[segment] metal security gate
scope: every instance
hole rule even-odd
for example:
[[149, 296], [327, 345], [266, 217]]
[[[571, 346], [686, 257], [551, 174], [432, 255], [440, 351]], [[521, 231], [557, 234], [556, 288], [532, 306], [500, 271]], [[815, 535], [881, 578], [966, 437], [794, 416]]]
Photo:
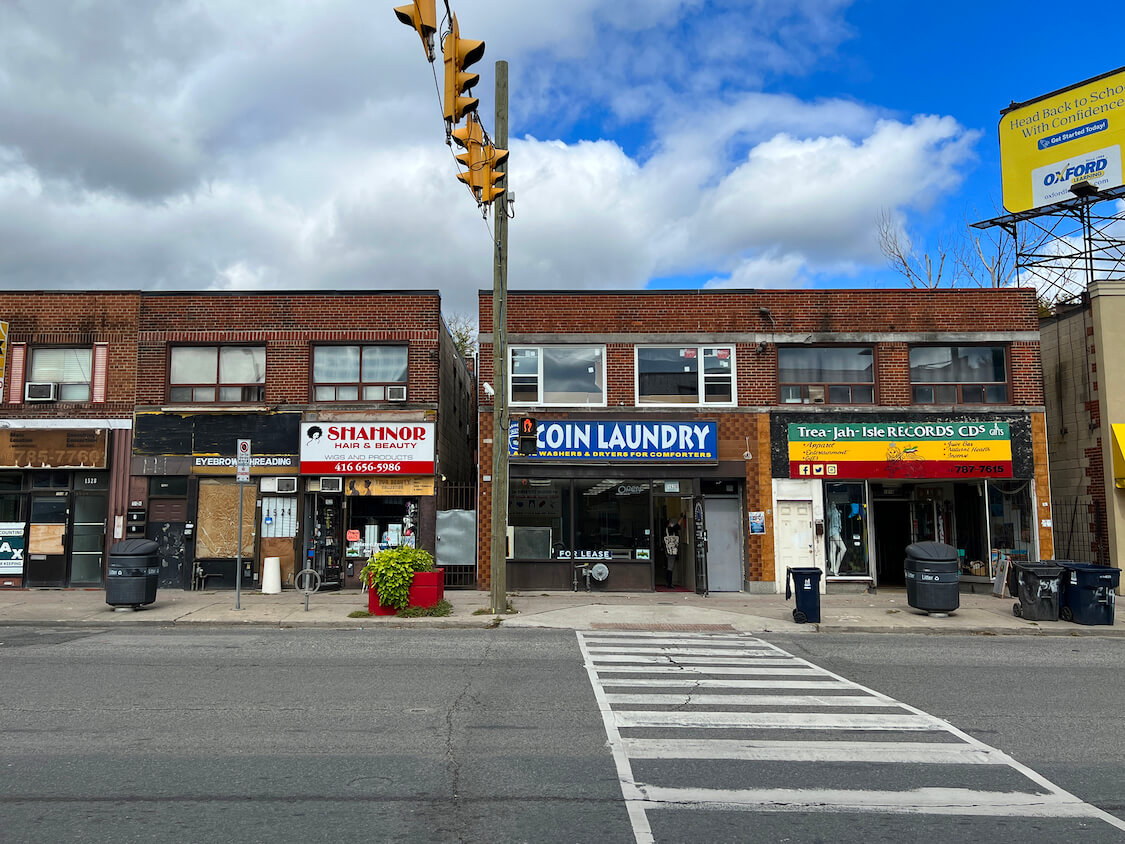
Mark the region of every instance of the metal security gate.
[[470, 484], [440, 484], [437, 490], [436, 532], [435, 539], [436, 563], [445, 570], [445, 587], [450, 588], [477, 589], [476, 502], [476, 487]]

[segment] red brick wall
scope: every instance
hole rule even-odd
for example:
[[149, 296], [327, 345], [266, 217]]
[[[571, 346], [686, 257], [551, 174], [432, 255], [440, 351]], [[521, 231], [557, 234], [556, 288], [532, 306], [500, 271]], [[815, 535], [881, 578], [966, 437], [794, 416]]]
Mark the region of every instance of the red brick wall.
[[382, 294], [358, 291], [354, 293], [209, 294], [205, 293], [143, 294], [141, 301], [141, 318], [138, 405], [156, 405], [166, 402], [169, 347], [178, 344], [241, 343], [266, 344], [266, 404], [306, 404], [310, 402], [311, 344], [322, 343], [400, 342], [409, 344], [408, 403], [437, 403], [438, 394], [439, 335], [442, 329], [439, 294], [427, 291]]
[[8, 383], [5, 379], [4, 397], [0, 397], [0, 414], [12, 418], [125, 418], [132, 417], [136, 385], [137, 336], [139, 294], [135, 292], [88, 292], [29, 291], [0, 293], [0, 320], [9, 323], [9, 344], [27, 342], [29, 349], [37, 345], [90, 346], [98, 342], [108, 344], [106, 403], [37, 402], [14, 404], [7, 403]]

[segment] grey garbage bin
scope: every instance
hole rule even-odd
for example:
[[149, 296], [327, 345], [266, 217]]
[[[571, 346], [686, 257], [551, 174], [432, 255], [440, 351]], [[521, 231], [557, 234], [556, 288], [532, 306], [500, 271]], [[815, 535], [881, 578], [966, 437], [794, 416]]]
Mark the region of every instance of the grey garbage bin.
[[905, 580], [908, 604], [912, 607], [931, 613], [947, 613], [959, 608], [959, 559], [957, 550], [948, 544], [929, 541], [909, 545], [906, 549], [905, 568]]
[[156, 599], [159, 576], [158, 545], [155, 541], [144, 539], [131, 539], [115, 543], [110, 549], [106, 585], [106, 603], [111, 606], [139, 606], [153, 603]]

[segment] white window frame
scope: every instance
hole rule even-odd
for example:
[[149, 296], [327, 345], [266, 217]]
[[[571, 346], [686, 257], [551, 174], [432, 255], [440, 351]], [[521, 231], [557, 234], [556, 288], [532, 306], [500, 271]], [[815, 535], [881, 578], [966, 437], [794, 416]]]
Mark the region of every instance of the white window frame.
[[[736, 347], [734, 343], [654, 343], [633, 346], [634, 400], [634, 405], [648, 407], [690, 407], [698, 406], [717, 407], [733, 407], [738, 405]], [[640, 390], [639, 353], [641, 349], [686, 349], [694, 347], [699, 363], [697, 374], [697, 402], [668, 402], [642, 401]], [[705, 394], [706, 375], [704, 371], [703, 359], [704, 349], [722, 349], [729, 350], [731, 366], [730, 376], [731, 384], [731, 399], [727, 401], [705, 401]]]
[[[530, 407], [534, 406], [557, 407], [606, 407], [608, 403], [608, 393], [606, 348], [604, 344], [595, 344], [577, 343], [571, 344], [558, 343], [554, 344], [511, 344], [508, 348], [507, 386], [509, 406]], [[601, 367], [600, 380], [602, 387], [602, 402], [544, 402], [544, 386], [543, 369], [544, 361], [543, 350], [553, 348], [582, 349], [598, 350]], [[535, 402], [517, 401], [513, 399], [514, 378], [512, 360], [516, 350], [532, 350], [538, 351], [537, 359], [538, 365], [536, 377], [537, 383], [537, 398]]]

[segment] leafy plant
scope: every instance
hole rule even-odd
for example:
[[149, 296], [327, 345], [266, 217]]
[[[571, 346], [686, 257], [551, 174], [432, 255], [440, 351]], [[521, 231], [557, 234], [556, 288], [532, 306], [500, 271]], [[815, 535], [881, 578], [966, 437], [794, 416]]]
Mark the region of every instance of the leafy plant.
[[381, 550], [370, 558], [360, 572], [361, 581], [378, 594], [380, 605], [401, 610], [407, 606], [409, 599], [409, 592], [415, 571], [435, 571], [435, 566], [432, 554], [422, 549], [403, 547]]

